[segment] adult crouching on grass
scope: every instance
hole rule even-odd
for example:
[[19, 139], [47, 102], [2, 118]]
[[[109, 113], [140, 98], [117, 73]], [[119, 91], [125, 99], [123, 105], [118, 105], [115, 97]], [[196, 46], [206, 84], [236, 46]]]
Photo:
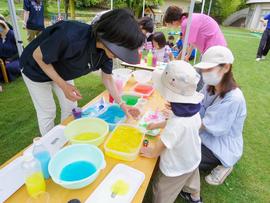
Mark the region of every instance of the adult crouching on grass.
[[220, 46], [213, 46], [205, 52], [200, 63], [194, 65], [194, 67], [200, 69], [202, 73], [202, 77], [205, 85], [201, 92], [204, 96], [200, 113], [202, 118], [202, 126], [200, 130], [200, 135], [202, 142], [202, 160], [199, 166], [200, 170], [211, 170], [211, 172], [205, 179], [209, 184], [216, 185], [222, 184], [226, 178], [231, 172], [234, 165], [238, 162], [242, 155], [243, 151], [243, 128], [247, 113], [245, 99], [243, 94], [233, 76], [232, 70], [232, 66], [234, 59], [232, 52], [228, 48]]
[[25, 48], [21, 57], [21, 64], [23, 68], [22, 74], [25, 82], [30, 94], [37, 113], [39, 127], [41, 135], [45, 135], [54, 125], [54, 121], [56, 114], [56, 108], [52, 92], [56, 92], [61, 108], [61, 119], [64, 119], [71, 114], [72, 109], [77, 105], [77, 100], [81, 100], [82, 96], [79, 91], [74, 85], [72, 81], [74, 79], [87, 74], [93, 71], [102, 70], [102, 80], [106, 88], [120, 106], [127, 112], [127, 106], [121, 100], [112, 77], [112, 58], [118, 58], [128, 63], [135, 64], [139, 62], [139, 58], [138, 49], [144, 41], [145, 37], [132, 13], [124, 9], [117, 9], [105, 13], [94, 25], [90, 25], [74, 21], [61, 21], [47, 28]]

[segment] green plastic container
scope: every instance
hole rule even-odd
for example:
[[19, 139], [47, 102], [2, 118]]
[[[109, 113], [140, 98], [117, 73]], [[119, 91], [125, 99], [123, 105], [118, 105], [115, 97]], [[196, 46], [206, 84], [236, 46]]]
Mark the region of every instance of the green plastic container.
[[121, 96], [122, 101], [126, 103], [126, 105], [131, 106], [136, 106], [139, 101], [139, 100], [141, 97], [137, 95], [131, 94], [132, 93], [128, 94], [130, 93], [126, 93]]

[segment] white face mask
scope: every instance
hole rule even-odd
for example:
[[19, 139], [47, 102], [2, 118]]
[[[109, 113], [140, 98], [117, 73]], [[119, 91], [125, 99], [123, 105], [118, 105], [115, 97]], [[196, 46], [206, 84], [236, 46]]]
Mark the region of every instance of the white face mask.
[[205, 84], [215, 86], [221, 82], [223, 75], [218, 74], [219, 70], [219, 68], [217, 68], [209, 72], [203, 72], [202, 75], [203, 81]]

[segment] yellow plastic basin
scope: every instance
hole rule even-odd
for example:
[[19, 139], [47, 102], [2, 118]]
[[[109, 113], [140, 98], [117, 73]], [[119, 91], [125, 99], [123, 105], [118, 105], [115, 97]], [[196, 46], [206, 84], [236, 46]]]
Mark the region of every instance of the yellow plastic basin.
[[68, 124], [65, 129], [64, 133], [65, 135], [69, 140], [72, 144], [84, 143], [85, 144], [92, 144], [98, 146], [103, 143], [109, 131], [109, 127], [107, 123], [101, 119], [97, 118], [81, 118], [73, 121]]

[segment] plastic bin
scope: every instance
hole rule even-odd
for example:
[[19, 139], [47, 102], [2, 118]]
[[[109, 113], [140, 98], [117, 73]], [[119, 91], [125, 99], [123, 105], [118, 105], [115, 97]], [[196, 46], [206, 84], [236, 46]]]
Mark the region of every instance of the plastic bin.
[[97, 118], [80, 118], [69, 123], [66, 127], [64, 131], [65, 136], [67, 137], [72, 144], [76, 144], [80, 143], [91, 144], [98, 146], [103, 143], [109, 131], [109, 127], [107, 123], [101, 119]]
[[142, 70], [137, 70], [133, 72], [133, 75], [135, 79], [138, 83], [145, 83], [149, 82], [152, 78], [152, 71]]
[[[101, 170], [105, 168], [106, 164], [103, 153], [100, 149], [95, 146], [86, 144], [79, 144], [77, 145], [72, 145], [64, 148], [59, 151], [56, 155], [52, 157], [51, 161], [50, 161], [48, 169], [53, 181], [57, 184], [60, 185], [65, 188], [70, 189], [78, 189], [86, 186], [93, 182], [98, 176]], [[95, 169], [96, 169], [95, 172], [87, 177], [80, 180], [72, 181], [65, 181], [61, 180], [60, 175], [64, 167], [72, 163], [76, 162], [78, 161], [85, 161], [90, 163], [94, 165]], [[81, 171], [78, 171], [74, 173], [81, 173]]]
[[115, 104], [112, 105], [108, 107], [105, 112], [104, 112], [97, 117], [103, 120], [108, 123], [109, 127], [109, 130], [112, 131], [118, 123], [121, 123], [125, 121], [126, 120], [126, 116], [124, 111], [123, 111], [119, 105]]
[[144, 137], [144, 131], [140, 128], [136, 126], [127, 124], [119, 124], [110, 135], [108, 139], [106, 141], [104, 145], [105, 153], [108, 156], [118, 159], [126, 161], [132, 161], [136, 159], [139, 153]]
[[140, 102], [141, 97], [142, 96], [132, 91], [128, 92], [123, 92], [121, 96], [121, 100], [126, 103], [126, 105], [134, 107]]
[[137, 84], [132, 88], [135, 93], [140, 95], [144, 98], [148, 98], [154, 91], [154, 89], [153, 85], [147, 84], [141, 84], [139, 83]]

